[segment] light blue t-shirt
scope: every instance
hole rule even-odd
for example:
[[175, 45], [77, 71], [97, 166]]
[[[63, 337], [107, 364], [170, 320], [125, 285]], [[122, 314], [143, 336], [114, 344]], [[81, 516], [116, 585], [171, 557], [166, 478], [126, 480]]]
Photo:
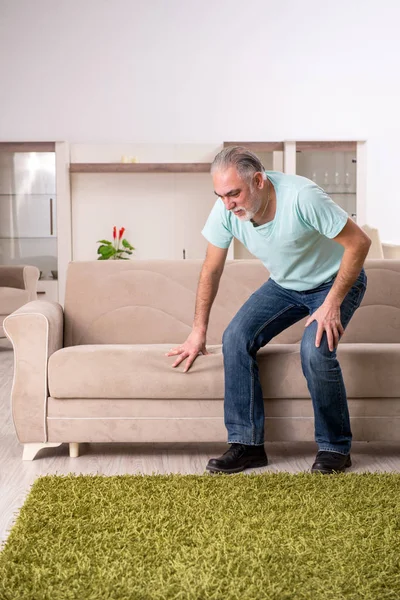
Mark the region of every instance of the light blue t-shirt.
[[290, 175], [275, 171], [265, 171], [274, 186], [276, 194], [276, 216], [271, 222], [255, 227], [251, 221], [242, 221], [225, 208], [222, 199], [218, 198], [202, 231], [203, 236], [213, 245], [223, 248], [228, 248], [234, 236], [256, 257], [261, 260], [270, 273], [271, 278], [282, 287], [299, 291], [310, 290], [332, 279], [338, 272], [344, 251], [343, 246], [331, 239], [338, 235], [348, 221], [348, 214], [331, 199], [317, 184], [302, 176]]

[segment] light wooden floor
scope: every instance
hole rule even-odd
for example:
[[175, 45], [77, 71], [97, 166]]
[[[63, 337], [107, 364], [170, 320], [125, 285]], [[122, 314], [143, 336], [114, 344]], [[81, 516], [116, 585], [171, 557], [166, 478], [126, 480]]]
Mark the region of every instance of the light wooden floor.
[[[9, 530], [32, 484], [37, 477], [47, 474], [103, 474], [107, 475], [122, 474], [180, 473], [185, 474], [203, 474], [209, 458], [219, 456], [228, 448], [228, 444], [199, 444], [195, 443], [185, 444], [170, 443], [166, 444], [89, 444], [81, 445], [81, 457], [74, 459], [69, 457], [67, 444], [57, 448], [43, 450], [33, 462], [22, 461], [22, 447], [16, 439], [10, 409], [10, 397], [13, 369], [13, 352], [7, 339], [0, 339], [0, 542], [6, 539]], [[353, 443], [352, 454], [353, 467], [349, 470], [353, 472], [378, 471], [400, 472], [400, 444], [359, 443]], [[266, 447], [270, 465], [256, 471], [286, 471], [294, 473], [309, 470], [315, 457], [316, 447], [314, 443], [267, 443]]]

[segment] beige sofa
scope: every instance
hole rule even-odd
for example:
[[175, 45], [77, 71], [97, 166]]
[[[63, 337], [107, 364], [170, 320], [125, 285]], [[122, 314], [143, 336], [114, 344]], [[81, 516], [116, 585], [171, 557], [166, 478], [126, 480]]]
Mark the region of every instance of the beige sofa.
[[379, 231], [378, 229], [365, 224], [362, 228], [368, 236], [372, 242], [369, 250], [367, 258], [371, 259], [372, 258], [400, 259], [400, 245], [382, 242], [381, 241]]
[[382, 242], [382, 247], [384, 258], [389, 259], [394, 259], [399, 260], [400, 258], [400, 245], [387, 243]]
[[[24, 459], [33, 458], [41, 447], [69, 442], [71, 455], [77, 455], [79, 442], [222, 442], [227, 440], [223, 417], [223, 362], [221, 348], [222, 333], [240, 306], [269, 276], [259, 260], [239, 260], [227, 262], [212, 311], [207, 342], [210, 355], [199, 356], [188, 373], [182, 373], [183, 367], [171, 368], [174, 358], [164, 356], [170, 348], [184, 341], [191, 330], [197, 284], [202, 261], [133, 261], [76, 262], [69, 264], [64, 311], [57, 303], [33, 301], [5, 318], [4, 328], [15, 349], [15, 376], [12, 391], [12, 407], [16, 433], [24, 448]], [[368, 260], [366, 266], [369, 283], [363, 302], [346, 331], [338, 349], [348, 393], [354, 440], [400, 440], [400, 260]], [[314, 425], [312, 407], [300, 362], [299, 342], [304, 328], [304, 319], [281, 334], [259, 352], [258, 359], [265, 400], [266, 440], [314, 440]]]
[[6, 316], [10, 314], [28, 302], [35, 300], [37, 297], [37, 284], [40, 274], [40, 270], [33, 266], [23, 265], [10, 266], [0, 265], [0, 338], [4, 338], [3, 322]]

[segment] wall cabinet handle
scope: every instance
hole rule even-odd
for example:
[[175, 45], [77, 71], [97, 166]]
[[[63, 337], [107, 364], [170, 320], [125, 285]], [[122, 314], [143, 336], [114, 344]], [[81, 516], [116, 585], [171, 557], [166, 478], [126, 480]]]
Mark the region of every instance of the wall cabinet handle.
[[54, 199], [50, 198], [50, 235], [53, 235], [53, 200]]

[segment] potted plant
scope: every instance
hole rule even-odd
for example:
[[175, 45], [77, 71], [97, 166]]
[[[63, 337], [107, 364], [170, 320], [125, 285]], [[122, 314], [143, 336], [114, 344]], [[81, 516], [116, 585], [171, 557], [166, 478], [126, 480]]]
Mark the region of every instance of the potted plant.
[[119, 229], [118, 238], [117, 235], [117, 229], [115, 225], [113, 228], [113, 241], [103, 240], [96, 242], [101, 244], [96, 252], [99, 254], [98, 260], [118, 259], [129, 260], [129, 257], [124, 256], [124, 254], [132, 255], [135, 248], [125, 239], [123, 239], [125, 228], [123, 227]]

